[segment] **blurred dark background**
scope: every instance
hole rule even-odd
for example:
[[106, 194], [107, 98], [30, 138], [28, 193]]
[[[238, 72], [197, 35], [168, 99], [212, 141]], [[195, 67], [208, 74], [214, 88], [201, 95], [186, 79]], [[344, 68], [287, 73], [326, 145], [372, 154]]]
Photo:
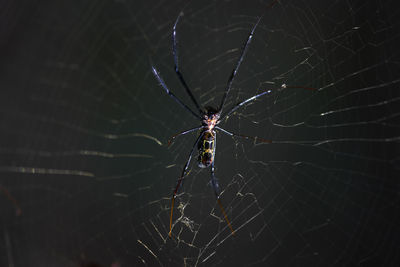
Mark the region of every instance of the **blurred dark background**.
[[[267, 10], [268, 1], [82, 1], [18, 1], [1, 1], [0, 11], [0, 266], [315, 266], [399, 266], [399, 261], [399, 119], [400, 79], [399, 56], [399, 9], [395, 1], [280, 1]], [[171, 135], [199, 124], [164, 93], [150, 72], [151, 64], [156, 65], [170, 89], [190, 104], [173, 70], [171, 32], [173, 24], [181, 10], [184, 14], [178, 26], [179, 56], [182, 72], [197, 98], [205, 105], [215, 106], [220, 102], [226, 82], [239, 54], [239, 49], [259, 16], [265, 12], [234, 83], [228, 102], [229, 106], [267, 89], [273, 89], [270, 95], [239, 111], [221, 125], [228, 130], [273, 140], [272, 144], [258, 144], [218, 134], [216, 173], [224, 190], [222, 200], [237, 235], [232, 237], [218, 208], [209, 180], [209, 170], [200, 170], [194, 162], [175, 209], [173, 239], [168, 239], [170, 197], [196, 135], [181, 136], [171, 148], [165, 145]], [[278, 90], [283, 83], [288, 85], [312, 87], [316, 90], [289, 89]]]

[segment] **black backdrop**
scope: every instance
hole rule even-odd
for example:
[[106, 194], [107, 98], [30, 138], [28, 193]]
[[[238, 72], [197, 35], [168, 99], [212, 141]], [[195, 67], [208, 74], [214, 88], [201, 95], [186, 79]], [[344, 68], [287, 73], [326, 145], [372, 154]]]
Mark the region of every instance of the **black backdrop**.
[[[399, 262], [399, 148], [399, 9], [394, 1], [281, 1], [266, 11], [267, 1], [149, 1], [26, 1], [3, 1], [0, 5], [0, 213], [0, 266], [7, 266], [239, 266], [398, 266]], [[272, 144], [261, 144], [229, 137], [219, 132], [215, 171], [223, 189], [222, 202], [236, 232], [233, 238], [220, 212], [209, 184], [209, 170], [200, 170], [194, 162], [176, 203], [172, 240], [168, 238], [170, 196], [195, 138], [195, 134], [181, 137], [169, 148], [166, 144], [168, 138], [177, 132], [196, 126], [197, 122], [165, 94], [151, 74], [151, 63], [156, 66], [170, 88], [186, 102], [190, 102], [174, 73], [171, 46], [172, 25], [181, 10], [184, 14], [178, 26], [179, 56], [183, 73], [198, 100], [205, 105], [217, 105], [222, 97], [227, 79], [236, 61], [242, 44], [258, 17], [265, 11], [228, 99], [229, 106], [270, 88], [270, 95], [240, 110], [221, 125], [232, 131], [273, 140]], [[316, 90], [279, 89], [282, 84], [312, 87]]]

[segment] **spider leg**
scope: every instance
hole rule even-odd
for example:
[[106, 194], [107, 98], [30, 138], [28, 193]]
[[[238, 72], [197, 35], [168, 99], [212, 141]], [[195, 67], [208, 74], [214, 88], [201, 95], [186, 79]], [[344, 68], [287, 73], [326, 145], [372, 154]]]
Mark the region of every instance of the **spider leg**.
[[14, 204], [16, 210], [16, 214], [17, 216], [21, 215], [22, 211], [17, 201], [10, 193], [7, 189], [0, 184], [0, 191], [2, 191], [7, 198]]
[[170, 220], [169, 233], [169, 237], [171, 237], [172, 233], [172, 220], [174, 205], [176, 195], [181, 186], [187, 171], [189, 165], [195, 148], [198, 144], [198, 143], [201, 139], [203, 135], [203, 133], [199, 135], [199, 136], [196, 140], [192, 148], [187, 161], [183, 169], [180, 177], [177, 182], [177, 185], [173, 193], [171, 200], [171, 205]]
[[227, 96], [230, 90], [235, 77], [240, 66], [242, 61], [243, 61], [245, 54], [251, 41], [256, 28], [260, 21], [262, 17], [259, 17], [256, 23], [250, 32], [244, 45], [241, 52], [240, 57], [239, 57], [235, 67], [232, 72], [228, 80], [226, 90], [223, 96], [219, 109], [220, 112], [222, 112], [226, 99]]
[[[220, 105], [219, 110], [221, 114], [226, 100], [226, 98], [230, 90], [235, 77], [243, 59], [254, 34], [255, 30], [266, 11], [266, 9], [263, 14], [260, 16], [250, 32], [246, 41], [242, 49], [242, 50], [235, 67], [232, 72], [229, 78], [227, 83], [227, 87]], [[268, 9], [275, 5], [279, 0], [274, 0], [265, 8]]]
[[249, 136], [240, 134], [236, 134], [228, 131], [220, 127], [216, 126], [215, 127], [216, 129], [221, 131], [228, 135], [243, 138], [249, 140], [260, 141], [262, 143], [272, 143], [272, 141], [270, 140], [265, 139], [257, 137]]
[[[224, 115], [222, 117], [220, 120], [221, 121], [237, 110], [239, 108], [242, 106], [252, 102], [253, 101], [260, 97], [271, 93], [272, 91], [273, 90], [268, 90], [253, 96], [239, 103], [230, 110]], [[282, 89], [291, 88], [296, 88], [310, 90], [314, 90], [316, 89], [311, 87], [297, 86], [288, 86], [285, 84], [283, 84], [278, 90]]]
[[253, 101], [262, 96], [267, 94], [271, 93], [271, 90], [268, 90], [256, 95], [249, 98], [239, 103], [230, 110], [220, 119], [221, 121], [237, 110], [239, 108], [242, 106], [252, 102]]
[[174, 94], [170, 91], [164, 81], [161, 77], [159, 73], [155, 68], [156, 67], [152, 66], [152, 71], [155, 76], [160, 84], [169, 96], [175, 100], [176, 102], [188, 111], [194, 116], [198, 119], [202, 119], [200, 115], [196, 113], [191, 109], [184, 103]]
[[187, 130], [180, 132], [172, 136], [168, 141], [168, 146], [170, 146], [173, 142], [176, 137], [187, 134], [188, 133], [201, 129], [205, 128], [203, 127], [205, 126], [201, 126], [197, 127]]
[[172, 42], [173, 40], [172, 48], [175, 66], [174, 67], [176, 73], [181, 83], [186, 90], [186, 91], [197, 108], [201, 115], [203, 112], [195, 98], [184, 79], [179, 69], [178, 58], [177, 40], [176, 35], [176, 27], [182, 14], [183, 13], [180, 13], [173, 27]]
[[[215, 171], [214, 162], [213, 160], [211, 167], [211, 184], [214, 190], [217, 200], [217, 202], [223, 215], [228, 226], [231, 231], [232, 235], [236, 234], [235, 233], [226, 213], [222, 205], [220, 198], [220, 194], [221, 192], [219, 184], [217, 179], [215, 176]], [[216, 142], [215, 144], [214, 151], [215, 151], [216, 146]]]

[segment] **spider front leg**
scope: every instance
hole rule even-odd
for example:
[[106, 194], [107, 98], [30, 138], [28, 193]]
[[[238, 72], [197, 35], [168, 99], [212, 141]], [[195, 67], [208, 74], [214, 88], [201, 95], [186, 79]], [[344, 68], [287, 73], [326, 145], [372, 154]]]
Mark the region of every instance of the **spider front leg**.
[[[228, 95], [230, 90], [231, 90], [232, 84], [236, 76], [240, 66], [243, 60], [253, 37], [255, 31], [259, 23], [266, 12], [266, 10], [265, 10], [263, 15], [258, 18], [256, 23], [255, 24], [252, 28], [242, 48], [240, 55], [232, 72], [228, 79], [227, 86], [220, 105], [219, 110], [221, 113], [223, 109]], [[275, 5], [279, 0], [274, 0], [265, 8], [268, 9]]]
[[244, 58], [250, 44], [255, 31], [262, 17], [259, 17], [257, 21], [250, 32], [242, 48], [241, 53], [231, 74], [228, 79], [227, 86], [220, 105], [219, 110], [221, 113], [223, 109], [228, 95], [230, 90], [231, 90], [232, 84], [235, 78], [241, 64]]
[[177, 38], [176, 28], [180, 18], [183, 14], [184, 13], [180, 13], [173, 27], [172, 42], [172, 49], [174, 61], [175, 66], [174, 67], [175, 72], [177, 75], [181, 83], [190, 97], [193, 102], [200, 113], [201, 115], [203, 111], [201, 108], [196, 99], [192, 93], [189, 87], [184, 79], [182, 74], [179, 69], [178, 57]]
[[170, 220], [169, 233], [169, 237], [171, 237], [172, 233], [172, 221], [174, 205], [175, 200], [176, 196], [177, 193], [180, 188], [181, 187], [185, 176], [189, 165], [195, 148], [198, 144], [198, 143], [201, 139], [203, 135], [204, 134], [200, 134], [198, 138], [196, 140], [192, 148], [189, 156], [187, 162], [186, 162], [181, 174], [180, 178], [178, 180], [177, 185], [173, 193], [171, 200], [171, 205]]
[[167, 94], [173, 99], [181, 106], [186, 110], [191, 113], [194, 117], [201, 119], [202, 119], [200, 115], [195, 112], [189, 107], [179, 98], [172, 92], [169, 89], [157, 70], [153, 65], [152, 67], [152, 71], [154, 75]]

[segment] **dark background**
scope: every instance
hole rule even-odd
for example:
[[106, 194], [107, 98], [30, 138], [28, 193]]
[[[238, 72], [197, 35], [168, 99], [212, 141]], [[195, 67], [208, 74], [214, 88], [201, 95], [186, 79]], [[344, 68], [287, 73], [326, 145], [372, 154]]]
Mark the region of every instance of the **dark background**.
[[[399, 62], [399, 9], [394, 1], [281, 1], [267, 10], [268, 1], [192, 1], [186, 5], [187, 1], [1, 1], [0, 11], [0, 266], [184, 266], [399, 266], [399, 126], [400, 73]], [[175, 206], [173, 238], [168, 238], [170, 196], [197, 134], [180, 137], [171, 148], [165, 145], [170, 136], [199, 123], [167, 96], [151, 74], [151, 63], [156, 66], [172, 91], [190, 103], [173, 71], [171, 47], [171, 30], [176, 17], [182, 9], [184, 14], [178, 26], [179, 54], [182, 72], [201, 104], [216, 106], [220, 101], [229, 75], [238, 57], [240, 48], [258, 16], [266, 12], [258, 27], [234, 84], [228, 102], [230, 106], [266, 89], [273, 89], [271, 94], [231, 116], [222, 126], [231, 131], [273, 140], [272, 144], [259, 144], [218, 134], [216, 172], [223, 189], [222, 202], [237, 233], [233, 238], [218, 208], [209, 180], [209, 169], [202, 170], [194, 163]], [[277, 90], [283, 83], [294, 86], [309, 86], [316, 90], [291, 89]]]

